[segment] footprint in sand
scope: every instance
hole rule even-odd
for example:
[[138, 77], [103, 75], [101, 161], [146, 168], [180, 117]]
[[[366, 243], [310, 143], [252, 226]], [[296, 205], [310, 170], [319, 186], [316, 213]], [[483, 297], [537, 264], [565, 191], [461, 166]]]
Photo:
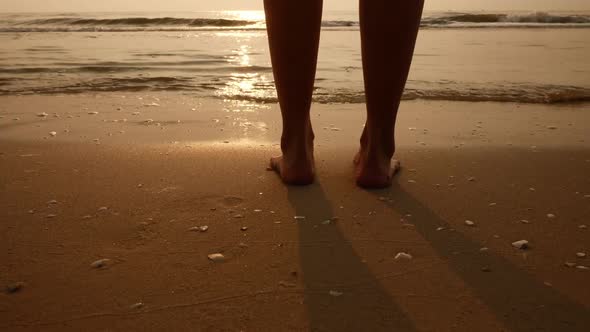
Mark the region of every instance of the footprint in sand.
[[221, 204], [222, 204], [227, 207], [234, 207], [240, 205], [242, 202], [243, 204], [244, 199], [236, 196], [226, 196], [221, 199]]

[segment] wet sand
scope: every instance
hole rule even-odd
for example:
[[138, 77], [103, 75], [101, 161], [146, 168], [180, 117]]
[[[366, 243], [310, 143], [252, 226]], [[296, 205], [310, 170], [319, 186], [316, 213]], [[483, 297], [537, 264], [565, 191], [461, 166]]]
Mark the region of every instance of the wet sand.
[[[276, 105], [260, 106], [194, 99], [179, 95], [100, 94], [95, 96], [40, 96], [0, 97], [0, 285], [22, 287], [0, 294], [0, 330], [144, 330], [343, 331], [533, 331], [585, 331], [590, 324], [590, 287], [588, 283], [590, 259], [577, 257], [575, 253], [589, 253], [590, 221], [590, 124], [587, 105], [555, 106], [477, 103], [404, 102], [398, 125], [398, 155], [403, 167], [391, 190], [367, 191], [354, 187], [351, 160], [362, 125], [362, 112], [357, 105], [315, 105], [314, 115], [317, 138], [318, 183], [309, 187], [284, 187], [274, 173], [264, 170], [269, 156], [278, 152], [279, 120]], [[525, 250], [514, 248], [511, 243], [527, 239], [531, 247]], [[225, 262], [211, 262], [208, 254], [223, 253]], [[100, 259], [108, 259], [101, 268], [90, 266]], [[410, 254], [412, 259], [394, 258], [401, 252]], [[206, 232], [189, 230], [198, 226], [209, 226]]]

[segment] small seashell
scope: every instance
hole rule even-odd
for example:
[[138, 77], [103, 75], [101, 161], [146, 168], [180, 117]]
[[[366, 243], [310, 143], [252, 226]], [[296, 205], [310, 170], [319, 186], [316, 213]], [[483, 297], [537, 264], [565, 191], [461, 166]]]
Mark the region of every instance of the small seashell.
[[492, 207], [497, 205], [497, 203], [489, 203], [489, 206]]
[[524, 250], [529, 248], [529, 242], [526, 240], [520, 240], [512, 243], [512, 246], [519, 249]]
[[579, 258], [584, 258], [588, 255], [587, 254], [583, 252], [580, 252], [576, 253], [576, 256]]
[[465, 225], [473, 227], [475, 226], [475, 222], [474, 222], [470, 220], [465, 220]]
[[338, 297], [343, 295], [343, 292], [336, 291], [334, 290], [330, 290], [329, 292], [329, 296], [330, 295], [334, 297]]
[[398, 252], [394, 258], [396, 260], [401, 260], [399, 259], [407, 260], [411, 260], [413, 258], [412, 255], [409, 254], [404, 252], [400, 252], [399, 254]]
[[237, 214], [232, 217], [238, 219], [244, 218], [244, 215], [240, 214]]
[[100, 207], [98, 210], [98, 212], [103, 212], [108, 210], [108, 207], [102, 206], [104, 207]]
[[239, 229], [242, 231], [247, 231], [248, 229], [248, 227], [244, 226]]
[[556, 218], [555, 214], [550, 213], [548, 215], [547, 213], [547, 217], [550, 219], [552, 219]]
[[58, 203], [58, 201], [56, 200], [51, 200], [46, 203], [49, 205], [53, 205]]
[[583, 225], [579, 225], [578, 228], [581, 229], [587, 229], [587, 225], [581, 224]]
[[112, 260], [108, 259], [104, 258], [106, 259], [101, 259], [94, 261], [91, 265], [92, 268], [96, 268], [97, 269], [102, 268], [108, 265], [111, 261]]
[[221, 262], [225, 261], [225, 257], [223, 254], [219, 253], [212, 253], [214, 254], [210, 254], [207, 256], [209, 260], [213, 261], [214, 262]]
[[54, 218], [58, 216], [55, 214], [49, 214], [45, 216], [47, 217], [45, 218]]
[[530, 224], [530, 221], [526, 220], [520, 220], [521, 223], [526, 224]]
[[41, 112], [43, 113], [37, 113], [37, 117], [47, 117], [49, 114], [45, 112]]
[[304, 216], [294, 216], [294, 219], [300, 221], [304, 220], [307, 218]]
[[87, 113], [90, 115], [96, 115], [100, 113], [96, 111], [92, 111]]
[[440, 231], [447, 229], [444, 227], [439, 227], [435, 230]]
[[137, 303], [136, 303], [130, 306], [130, 308], [135, 310], [140, 309], [144, 307], [144, 303], [140, 302], [139, 302]]
[[52, 132], [49, 132], [49, 134], [51, 137], [55, 137], [57, 134], [58, 133], [54, 131], [50, 131]]
[[296, 287], [296, 284], [284, 281], [279, 281], [279, 286], [286, 288], [292, 288]]
[[572, 268], [576, 266], [576, 264], [571, 262], [566, 262], [563, 264], [567, 267]]
[[474, 177], [469, 177], [468, 180], [469, 182], [473, 182], [477, 179]]
[[577, 267], [576, 265], [576, 269], [585, 271], [590, 270], [590, 268], [582, 265], [578, 265]]

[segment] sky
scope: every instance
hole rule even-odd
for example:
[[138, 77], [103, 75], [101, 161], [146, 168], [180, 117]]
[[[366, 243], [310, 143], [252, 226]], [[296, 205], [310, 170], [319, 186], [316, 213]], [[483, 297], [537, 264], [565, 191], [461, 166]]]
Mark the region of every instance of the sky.
[[[262, 9], [262, 0], [132, 0], [0, 0], [0, 12], [70, 12], [93, 11], [192, 11]], [[426, 0], [426, 10], [484, 10], [488, 11], [517, 10], [539, 11], [548, 10], [590, 10], [590, 0]], [[329, 10], [348, 10], [357, 8], [358, 0], [324, 0], [324, 9]]]

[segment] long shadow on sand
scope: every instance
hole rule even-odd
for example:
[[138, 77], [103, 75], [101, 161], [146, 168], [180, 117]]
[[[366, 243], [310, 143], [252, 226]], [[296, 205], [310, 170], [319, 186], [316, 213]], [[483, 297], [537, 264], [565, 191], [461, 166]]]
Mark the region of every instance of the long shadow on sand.
[[[412, 213], [415, 228], [436, 252], [493, 312], [506, 327], [514, 331], [590, 331], [590, 311], [580, 304], [572, 301], [553, 289], [544, 285], [532, 275], [516, 266], [500, 255], [490, 252], [480, 254], [481, 245], [457, 231], [436, 231], [438, 227], [450, 228], [449, 224], [412, 195], [394, 184], [392, 189], [370, 192], [377, 196], [391, 196], [395, 202], [390, 207], [398, 213]], [[491, 273], [481, 272], [481, 267], [490, 267]]]
[[305, 289], [305, 302], [309, 315], [311, 331], [416, 331], [414, 325], [373, 275], [355, 252], [352, 246], [342, 233], [337, 224], [322, 225], [321, 222], [334, 217], [333, 209], [324, 192], [321, 185], [317, 183], [308, 187], [289, 187], [288, 198], [298, 215], [307, 217], [304, 221], [297, 221], [299, 225], [300, 258]]

